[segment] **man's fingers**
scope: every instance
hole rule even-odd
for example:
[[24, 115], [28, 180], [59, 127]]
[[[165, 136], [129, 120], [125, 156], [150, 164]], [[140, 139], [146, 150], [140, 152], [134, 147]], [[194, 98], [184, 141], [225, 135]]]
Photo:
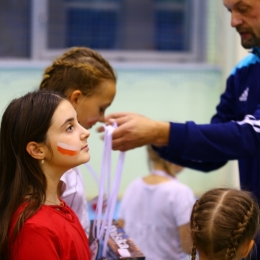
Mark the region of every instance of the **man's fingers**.
[[95, 130], [100, 133], [104, 132], [104, 127], [102, 126], [100, 126]]
[[112, 113], [106, 116], [105, 119], [108, 120], [112, 119], [113, 117], [115, 119], [129, 115], [131, 113], [123, 112], [114, 112], [116, 113]]
[[100, 138], [103, 142], [104, 140], [104, 135], [101, 135]]
[[112, 137], [113, 141], [113, 145], [115, 141], [120, 142], [122, 142], [122, 140], [124, 136], [124, 131], [123, 133], [122, 129], [116, 128], [113, 132]]
[[133, 148], [130, 147], [125, 146], [127, 145], [122, 144], [122, 141], [118, 142], [118, 145], [117, 143], [113, 141], [113, 144], [112, 149], [115, 151], [119, 151], [124, 152], [129, 150]]
[[125, 117], [121, 117], [116, 119], [110, 119], [110, 121], [108, 121], [112, 123], [116, 122], [118, 127], [119, 126], [120, 126], [128, 122], [130, 121], [128, 120], [130, 120], [128, 116], [123, 116]]

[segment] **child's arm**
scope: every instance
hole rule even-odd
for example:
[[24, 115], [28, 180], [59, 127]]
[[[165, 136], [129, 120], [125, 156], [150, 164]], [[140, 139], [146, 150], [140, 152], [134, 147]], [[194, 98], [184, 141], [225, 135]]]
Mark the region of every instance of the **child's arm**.
[[118, 221], [117, 221], [120, 227], [123, 228], [124, 228], [124, 224], [125, 224], [123, 219], [118, 219]]
[[190, 223], [188, 223], [183, 225], [178, 228], [179, 229], [179, 233], [181, 246], [184, 252], [188, 254], [191, 254], [192, 248], [192, 243], [190, 227]]

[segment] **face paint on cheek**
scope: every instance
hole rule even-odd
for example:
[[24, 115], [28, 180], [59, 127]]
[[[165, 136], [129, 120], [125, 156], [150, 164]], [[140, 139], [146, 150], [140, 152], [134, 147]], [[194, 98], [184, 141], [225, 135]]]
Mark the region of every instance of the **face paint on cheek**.
[[59, 152], [65, 155], [74, 156], [78, 154], [80, 150], [77, 147], [65, 144], [65, 143], [58, 142], [57, 144], [57, 148]]

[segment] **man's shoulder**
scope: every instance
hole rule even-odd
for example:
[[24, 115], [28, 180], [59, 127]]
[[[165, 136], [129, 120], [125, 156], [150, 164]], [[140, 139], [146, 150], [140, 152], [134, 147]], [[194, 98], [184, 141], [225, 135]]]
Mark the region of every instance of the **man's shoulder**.
[[254, 53], [252, 52], [247, 55], [239, 62], [238, 63], [234, 68], [231, 74], [232, 75], [236, 74], [239, 70], [246, 68], [247, 68], [251, 65], [257, 64], [260, 63], [260, 57]]

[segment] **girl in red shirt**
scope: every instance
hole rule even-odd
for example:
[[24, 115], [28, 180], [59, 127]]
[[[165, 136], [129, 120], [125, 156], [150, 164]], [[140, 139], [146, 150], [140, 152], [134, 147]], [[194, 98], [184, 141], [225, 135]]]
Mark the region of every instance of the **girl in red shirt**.
[[58, 186], [60, 178], [64, 172], [90, 160], [88, 149], [87, 139], [90, 133], [78, 123], [76, 111], [68, 100], [60, 94], [49, 91], [35, 91], [27, 94], [20, 98], [13, 100], [6, 109], [2, 117], [0, 137], [0, 244], [0, 259], [39, 260], [69, 259], [78, 260], [90, 260], [90, 254], [87, 237], [75, 213], [58, 197]]

